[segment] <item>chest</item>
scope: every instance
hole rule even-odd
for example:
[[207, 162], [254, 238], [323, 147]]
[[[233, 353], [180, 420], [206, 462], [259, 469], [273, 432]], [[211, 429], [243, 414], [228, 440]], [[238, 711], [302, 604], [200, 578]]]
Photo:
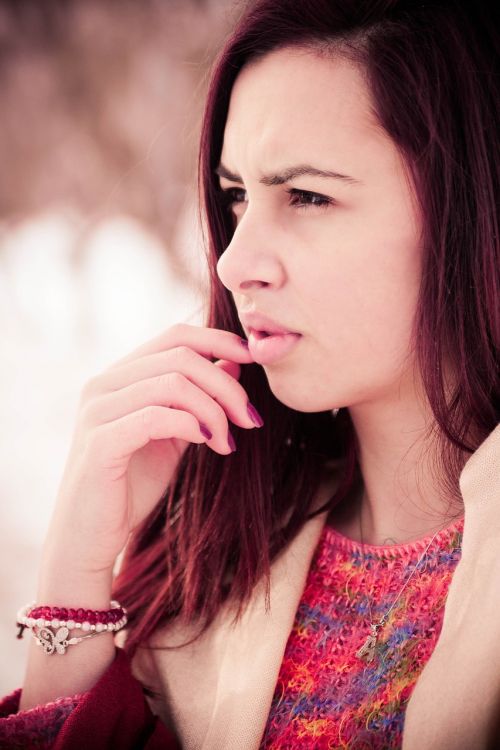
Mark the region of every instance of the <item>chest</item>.
[[[356, 548], [333, 531], [325, 530], [312, 565], [287, 643], [260, 749], [331, 747], [365, 748], [390, 750], [401, 747], [405, 708], [418, 677], [433, 651], [441, 630], [447, 591], [460, 556], [460, 536], [458, 532], [444, 539], [419, 576], [409, 580], [412, 553], [392, 557], [369, 555], [364, 561]], [[379, 632], [373, 660], [369, 662], [357, 657], [356, 653], [370, 632], [370, 623], [378, 621], [389, 612], [389, 616]]]

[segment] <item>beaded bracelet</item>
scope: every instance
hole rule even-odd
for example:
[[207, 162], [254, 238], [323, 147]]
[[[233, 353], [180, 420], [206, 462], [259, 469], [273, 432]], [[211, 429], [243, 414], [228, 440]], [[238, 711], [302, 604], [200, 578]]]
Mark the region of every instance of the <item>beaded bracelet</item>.
[[[56, 652], [64, 654], [67, 646], [75, 644], [104, 632], [117, 631], [123, 628], [127, 622], [127, 610], [114, 600], [111, 600], [111, 610], [100, 611], [44, 606], [34, 606], [35, 602], [26, 605], [19, 610], [16, 621], [19, 626], [18, 639], [22, 638], [24, 629], [29, 628], [38, 645], [42, 646], [45, 653], [50, 654]], [[84, 636], [68, 639], [69, 630], [76, 628], [85, 631], [95, 631]], [[50, 628], [58, 629], [54, 633]]]

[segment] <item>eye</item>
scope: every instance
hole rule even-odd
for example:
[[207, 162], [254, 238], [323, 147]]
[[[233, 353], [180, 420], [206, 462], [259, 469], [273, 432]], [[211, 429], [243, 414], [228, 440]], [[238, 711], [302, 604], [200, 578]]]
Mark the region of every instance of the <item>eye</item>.
[[323, 195], [312, 192], [292, 188], [286, 191], [290, 196], [290, 204], [299, 208], [306, 208], [313, 206], [325, 208], [336, 203], [333, 199]]
[[[289, 201], [289, 205], [302, 209], [307, 209], [311, 207], [326, 208], [331, 205], [335, 205], [335, 201], [331, 198], [318, 193], [291, 188], [286, 191], [290, 197]], [[242, 188], [236, 188], [221, 189], [219, 192], [221, 200], [224, 206], [230, 207], [234, 204], [242, 203], [246, 201], [246, 190]]]
[[238, 198], [239, 194], [244, 194], [247, 192], [242, 188], [236, 188], [232, 188], [222, 189], [219, 192], [220, 199], [223, 205], [230, 208], [232, 204], [244, 202], [245, 199], [241, 200]]

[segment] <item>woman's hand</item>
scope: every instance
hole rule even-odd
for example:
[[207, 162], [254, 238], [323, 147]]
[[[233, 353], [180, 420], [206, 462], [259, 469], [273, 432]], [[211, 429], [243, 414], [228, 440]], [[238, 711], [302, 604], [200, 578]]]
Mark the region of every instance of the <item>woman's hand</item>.
[[463, 467], [459, 480], [460, 489], [466, 505], [475, 505], [479, 502], [482, 507], [489, 502], [500, 499], [500, 422], [471, 456]]
[[[454, 573], [448, 593], [443, 623], [443, 635], [457, 629], [467, 617], [474, 619], [474, 613], [479, 605], [484, 608], [495, 595], [495, 610], [500, 591], [500, 423], [480, 445], [465, 464], [459, 478], [459, 484], [464, 503], [464, 529], [461, 550], [461, 558]], [[500, 622], [500, 615], [494, 615]]]
[[500, 422], [471, 456], [466, 463], [460, 475], [459, 484], [464, 502], [466, 519], [471, 522], [466, 524], [474, 527], [481, 528], [481, 542], [484, 543], [485, 539], [483, 532], [488, 538], [493, 534], [498, 545], [500, 529]]
[[406, 709], [403, 750], [490, 750], [500, 747], [500, 723], [498, 717], [498, 703], [500, 695], [500, 659], [498, 648], [500, 637], [500, 553], [500, 425], [497, 426], [469, 458], [460, 475], [459, 483], [465, 506], [465, 516], [461, 558], [456, 568], [448, 591], [441, 632], [434, 651], [419, 677]]
[[[228, 438], [229, 421], [243, 428], [256, 427], [247, 410], [248, 395], [239, 383], [240, 366], [254, 361], [236, 333], [178, 323], [86, 383], [81, 395], [76, 426], [44, 548], [45, 563], [65, 559], [73, 571], [85, 574], [112, 570], [117, 556], [126, 544], [129, 534], [151, 511], [164, 493], [183, 454], [189, 443], [206, 443], [215, 452], [226, 455], [232, 452]], [[200, 430], [200, 423], [207, 427], [213, 437], [207, 439]]]

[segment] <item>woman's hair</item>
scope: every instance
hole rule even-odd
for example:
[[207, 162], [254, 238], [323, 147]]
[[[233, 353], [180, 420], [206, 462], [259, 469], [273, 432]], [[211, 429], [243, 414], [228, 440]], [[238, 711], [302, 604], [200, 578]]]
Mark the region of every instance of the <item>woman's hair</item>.
[[[499, 92], [495, 34], [498, 27], [482, 2], [398, 2], [394, 0], [259, 0], [245, 4], [235, 28], [213, 65], [202, 126], [199, 160], [200, 211], [206, 230], [207, 257], [210, 274], [210, 300], [207, 325], [244, 335], [231, 294], [217, 278], [216, 263], [230, 242], [235, 224], [213, 172], [219, 163], [232, 85], [245, 63], [292, 44], [322, 56], [343, 57], [360, 66], [373, 95], [376, 117], [404, 157], [422, 214], [422, 275], [413, 333], [415, 358], [435, 420], [429, 433], [438, 449], [433, 467], [444, 496], [462, 508], [458, 480], [465, 454], [473, 452], [499, 421], [499, 345], [500, 339], [498, 221], [499, 170], [498, 166]], [[189, 622], [200, 622], [200, 634], [210, 624], [228, 596], [235, 600], [240, 616], [256, 582], [264, 575], [268, 604], [270, 564], [312, 515], [333, 507], [349, 494], [359, 474], [359, 445], [347, 408], [341, 408], [335, 419], [331, 411], [304, 414], [280, 403], [270, 391], [263, 368], [255, 363], [241, 367], [240, 383], [264, 416], [264, 429], [248, 430], [231, 425], [239, 449], [231, 455], [219, 455], [202, 443], [189, 445], [170, 484], [154, 511], [131, 535], [112, 593], [130, 611], [126, 648], [132, 655], [160, 626], [181, 615]], [[338, 468], [338, 489], [326, 505], [312, 513], [311, 504], [327, 461]], [[449, 361], [457, 377], [451, 392], [446, 383], [444, 363]]]

